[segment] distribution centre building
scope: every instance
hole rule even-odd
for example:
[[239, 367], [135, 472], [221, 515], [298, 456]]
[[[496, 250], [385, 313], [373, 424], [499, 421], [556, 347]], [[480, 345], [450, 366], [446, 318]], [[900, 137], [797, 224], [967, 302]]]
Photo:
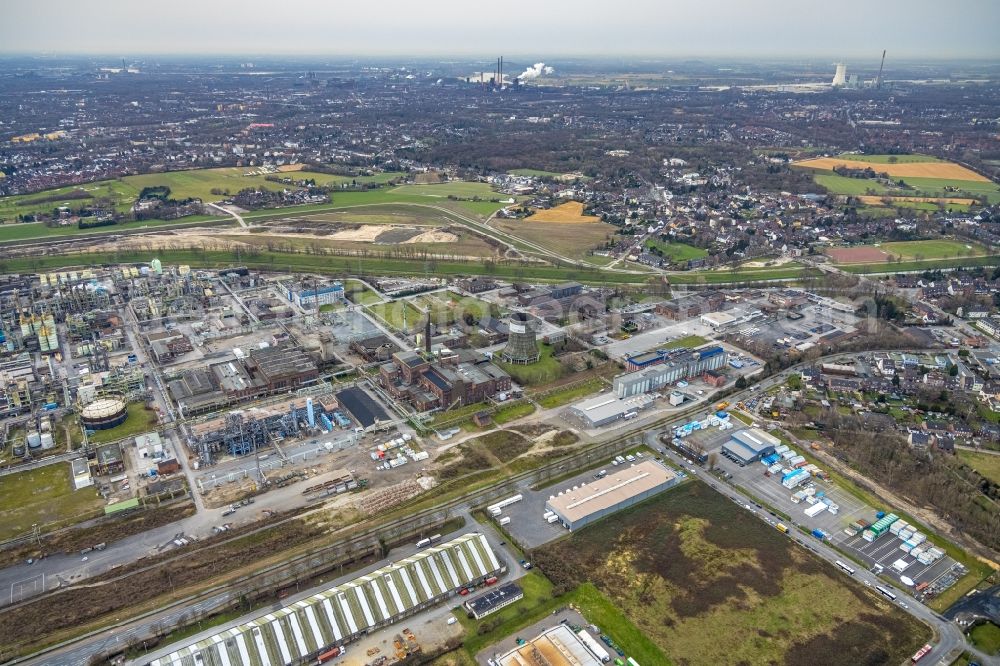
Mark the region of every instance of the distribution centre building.
[[605, 393], [575, 404], [569, 409], [570, 413], [586, 426], [592, 428], [600, 427], [614, 422], [620, 419], [632, 418], [638, 415], [639, 411], [644, 409], [654, 402], [653, 398], [642, 394], [624, 399]]
[[546, 501], [545, 508], [556, 514], [563, 526], [572, 531], [644, 500], [675, 485], [681, 480], [673, 471], [652, 460], [645, 460], [605, 477], [561, 492]]
[[744, 464], [755, 462], [773, 453], [775, 448], [781, 444], [780, 440], [769, 434], [757, 428], [748, 428], [736, 431], [731, 436], [730, 440], [723, 444], [722, 451], [727, 457], [734, 458]]
[[447, 542], [421, 551], [409, 557], [276, 610], [269, 608], [259, 616], [203, 639], [173, 649], [170, 653], [150, 661], [148, 666], [186, 666], [259, 664], [263, 666], [277, 666], [292, 663], [315, 663], [311, 659], [334, 646], [341, 646], [363, 635], [444, 601], [470, 585], [476, 585], [502, 572], [502, 567], [483, 534], [469, 533]]

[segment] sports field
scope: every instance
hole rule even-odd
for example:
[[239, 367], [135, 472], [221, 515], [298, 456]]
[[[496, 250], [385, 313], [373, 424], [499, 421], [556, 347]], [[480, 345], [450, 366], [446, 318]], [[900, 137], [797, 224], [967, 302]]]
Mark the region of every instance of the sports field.
[[534, 551], [534, 565], [554, 583], [554, 592], [592, 583], [662, 652], [671, 664], [739, 664], [745, 666], [809, 663], [813, 666], [852, 664], [900, 664], [929, 638], [930, 630], [924, 625], [765, 524], [702, 483], [691, 481]]
[[570, 201], [548, 209], [539, 210], [529, 217], [525, 218], [526, 221], [533, 222], [566, 223], [572, 224], [587, 223], [598, 223], [602, 221], [599, 217], [590, 215], [584, 215], [585, 206], [582, 202]]
[[861, 264], [894, 261], [931, 260], [983, 256], [987, 253], [984, 247], [976, 243], [945, 239], [943, 240], [932, 240], [889, 242], [878, 245], [862, 246], [846, 248], [828, 248], [825, 253], [839, 264]]
[[94, 487], [73, 490], [70, 464], [66, 463], [57, 463], [32, 470], [4, 476], [0, 485], [0, 541], [30, 533], [35, 523], [44, 531], [45, 526], [55, 523], [69, 523], [95, 515], [103, 505], [103, 501]]

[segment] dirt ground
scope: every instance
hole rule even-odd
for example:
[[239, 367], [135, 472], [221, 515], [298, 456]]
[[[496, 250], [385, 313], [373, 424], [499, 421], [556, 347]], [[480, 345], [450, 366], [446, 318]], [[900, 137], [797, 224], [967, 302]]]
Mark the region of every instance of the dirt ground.
[[960, 165], [946, 162], [912, 162], [892, 164], [888, 164], [830, 158], [816, 158], [797, 162], [795, 166], [826, 170], [832, 170], [837, 167], [852, 169], [863, 169], [869, 166], [878, 173], [886, 173], [893, 177], [935, 178], [961, 180], [979, 182], [990, 182], [988, 178], [980, 175]]
[[532, 216], [525, 218], [529, 221], [542, 222], [569, 223], [586, 223], [601, 222], [600, 218], [596, 216], [587, 216], [583, 215], [585, 204], [575, 201], [569, 201], [549, 209], [536, 211]]
[[887, 261], [892, 257], [888, 253], [880, 249], [872, 247], [855, 247], [851, 248], [830, 248], [826, 249], [826, 254], [832, 258], [835, 263], [845, 264], [866, 263], [878, 263]]

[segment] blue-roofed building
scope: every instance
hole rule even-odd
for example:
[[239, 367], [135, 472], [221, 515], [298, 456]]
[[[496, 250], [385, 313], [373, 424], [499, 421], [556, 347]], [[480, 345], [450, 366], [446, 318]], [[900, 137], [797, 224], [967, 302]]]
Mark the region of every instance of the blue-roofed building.
[[745, 465], [759, 460], [774, 453], [775, 447], [780, 445], [780, 440], [761, 430], [753, 428], [738, 430], [731, 437], [729, 441], [723, 444], [722, 455], [741, 465]]
[[626, 359], [627, 366], [637, 371], [615, 377], [613, 384], [615, 394], [622, 399], [656, 390], [679, 381], [700, 375], [705, 372], [718, 370], [728, 363], [728, 355], [722, 346], [710, 345], [693, 351], [679, 350], [659, 350], [632, 357]]
[[334, 282], [329, 284], [307, 288], [301, 286], [288, 288], [287, 298], [304, 309], [315, 309], [323, 305], [341, 303], [345, 301], [344, 285], [340, 282]]

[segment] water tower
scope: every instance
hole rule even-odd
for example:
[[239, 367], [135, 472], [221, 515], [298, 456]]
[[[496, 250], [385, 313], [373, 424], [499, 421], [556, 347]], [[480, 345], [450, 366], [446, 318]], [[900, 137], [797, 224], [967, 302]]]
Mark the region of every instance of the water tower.
[[536, 334], [528, 315], [524, 313], [515, 312], [510, 315], [508, 323], [509, 333], [507, 344], [501, 354], [501, 359], [506, 362], [514, 364], [526, 365], [539, 361], [540, 353], [536, 341]]

